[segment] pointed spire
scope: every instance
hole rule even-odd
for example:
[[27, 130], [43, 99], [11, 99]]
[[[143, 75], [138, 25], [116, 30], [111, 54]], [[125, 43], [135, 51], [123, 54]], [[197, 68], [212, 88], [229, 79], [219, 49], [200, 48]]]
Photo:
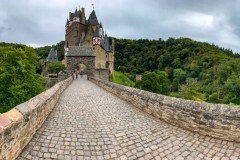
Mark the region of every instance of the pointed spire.
[[67, 17], [66, 26], [68, 26], [69, 25], [69, 21]]
[[77, 6], [75, 12], [74, 17], [78, 17], [78, 15]]
[[99, 28], [103, 28], [102, 25], [101, 21], [100, 24]]
[[99, 24], [95, 11], [93, 10], [89, 17], [88, 22], [89, 20], [89, 24], [94, 25], [99, 25]]

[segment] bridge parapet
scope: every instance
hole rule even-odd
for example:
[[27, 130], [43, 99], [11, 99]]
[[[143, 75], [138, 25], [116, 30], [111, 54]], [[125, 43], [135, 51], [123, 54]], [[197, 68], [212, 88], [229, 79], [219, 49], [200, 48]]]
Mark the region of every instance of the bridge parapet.
[[212, 137], [230, 141], [240, 142], [240, 106], [230, 106], [222, 104], [212, 104], [204, 102], [199, 102], [166, 96], [145, 91], [112, 83], [110, 82], [90, 77], [89, 80], [93, 82], [99, 86], [123, 99], [131, 103], [135, 106], [147, 113], [166, 122], [180, 127], [203, 135], [207, 135]]
[[17, 106], [8, 112], [0, 115], [0, 159], [5, 160], [12, 160], [16, 158], [21, 152], [31, 139], [35, 133], [37, 129], [41, 127], [42, 124], [45, 120], [54, 107], [58, 100], [61, 94], [68, 86], [72, 81], [72, 76], [66, 80], [60, 82], [55, 85], [51, 88], [40, 94], [32, 98], [28, 101]]

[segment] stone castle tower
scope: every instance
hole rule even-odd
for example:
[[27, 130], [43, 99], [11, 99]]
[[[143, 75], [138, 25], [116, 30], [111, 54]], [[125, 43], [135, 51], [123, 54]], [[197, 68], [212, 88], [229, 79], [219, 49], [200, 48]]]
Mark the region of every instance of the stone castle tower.
[[103, 25], [98, 21], [94, 8], [90, 15], [88, 19], [86, 17], [85, 10], [83, 7], [80, 11], [76, 9], [74, 13], [69, 12], [69, 16], [66, 23], [65, 30], [66, 31], [65, 36], [65, 57], [64, 62], [66, 66], [68, 72], [71, 73], [75, 70], [78, 70], [89, 76], [92, 76], [107, 80], [113, 79], [114, 75], [114, 40], [110, 46], [109, 37], [104, 32]]

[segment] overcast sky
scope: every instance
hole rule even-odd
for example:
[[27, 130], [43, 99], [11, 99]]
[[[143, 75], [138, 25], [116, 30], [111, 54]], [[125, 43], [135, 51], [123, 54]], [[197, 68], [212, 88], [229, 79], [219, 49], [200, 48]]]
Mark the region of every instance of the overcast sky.
[[86, 13], [87, 19], [92, 9], [91, 3], [95, 3], [95, 10], [99, 21], [101, 21], [105, 30], [109, 36], [120, 38], [125, 38], [138, 39], [142, 38], [155, 39], [161, 38], [165, 40], [170, 37], [187, 37], [201, 41], [206, 41], [210, 43], [214, 43], [225, 48], [230, 48], [235, 52], [240, 53], [240, 0], [0, 0], [0, 41], [16, 43], [22, 43], [36, 47], [55, 44], [64, 39], [66, 19], [69, 11], [74, 11], [76, 7], [82, 7], [86, 8]]

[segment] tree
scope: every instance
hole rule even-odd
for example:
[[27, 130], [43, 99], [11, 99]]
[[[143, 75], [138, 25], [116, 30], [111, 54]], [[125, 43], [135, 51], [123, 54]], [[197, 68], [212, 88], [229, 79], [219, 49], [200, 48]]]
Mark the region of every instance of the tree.
[[36, 74], [36, 68], [40, 65], [37, 60], [39, 59], [34, 52], [33, 48], [27, 47], [22, 48], [6, 47], [0, 47], [0, 104], [0, 113], [5, 112], [14, 107], [18, 104], [23, 102], [38, 94], [44, 90], [43, 80], [40, 75]]
[[65, 41], [62, 41], [58, 43], [57, 44], [52, 46], [55, 50], [57, 50], [58, 54], [57, 57], [58, 55], [58, 60], [60, 60], [60, 61], [64, 59], [64, 51]]
[[166, 72], [162, 71], [157, 71], [159, 72], [145, 72], [142, 77], [142, 80], [136, 82], [136, 87], [141, 89], [156, 93], [165, 94], [165, 95], [169, 93], [170, 83], [169, 79], [168, 81], [168, 76]]
[[170, 96], [175, 96], [181, 98], [193, 100], [198, 101], [205, 101], [206, 99], [205, 95], [199, 91], [200, 86], [201, 86], [199, 82], [195, 79], [191, 78], [189, 78], [186, 80], [186, 84], [181, 85], [178, 93], [174, 93]]
[[178, 69], [174, 69], [173, 71], [173, 75], [174, 79], [173, 80], [172, 91], [178, 91], [179, 89], [179, 87], [180, 83], [184, 83], [187, 76], [187, 73], [183, 70], [179, 68]]
[[65, 66], [60, 62], [52, 62], [48, 64], [48, 73], [52, 73], [57, 74], [61, 71], [65, 70]]

